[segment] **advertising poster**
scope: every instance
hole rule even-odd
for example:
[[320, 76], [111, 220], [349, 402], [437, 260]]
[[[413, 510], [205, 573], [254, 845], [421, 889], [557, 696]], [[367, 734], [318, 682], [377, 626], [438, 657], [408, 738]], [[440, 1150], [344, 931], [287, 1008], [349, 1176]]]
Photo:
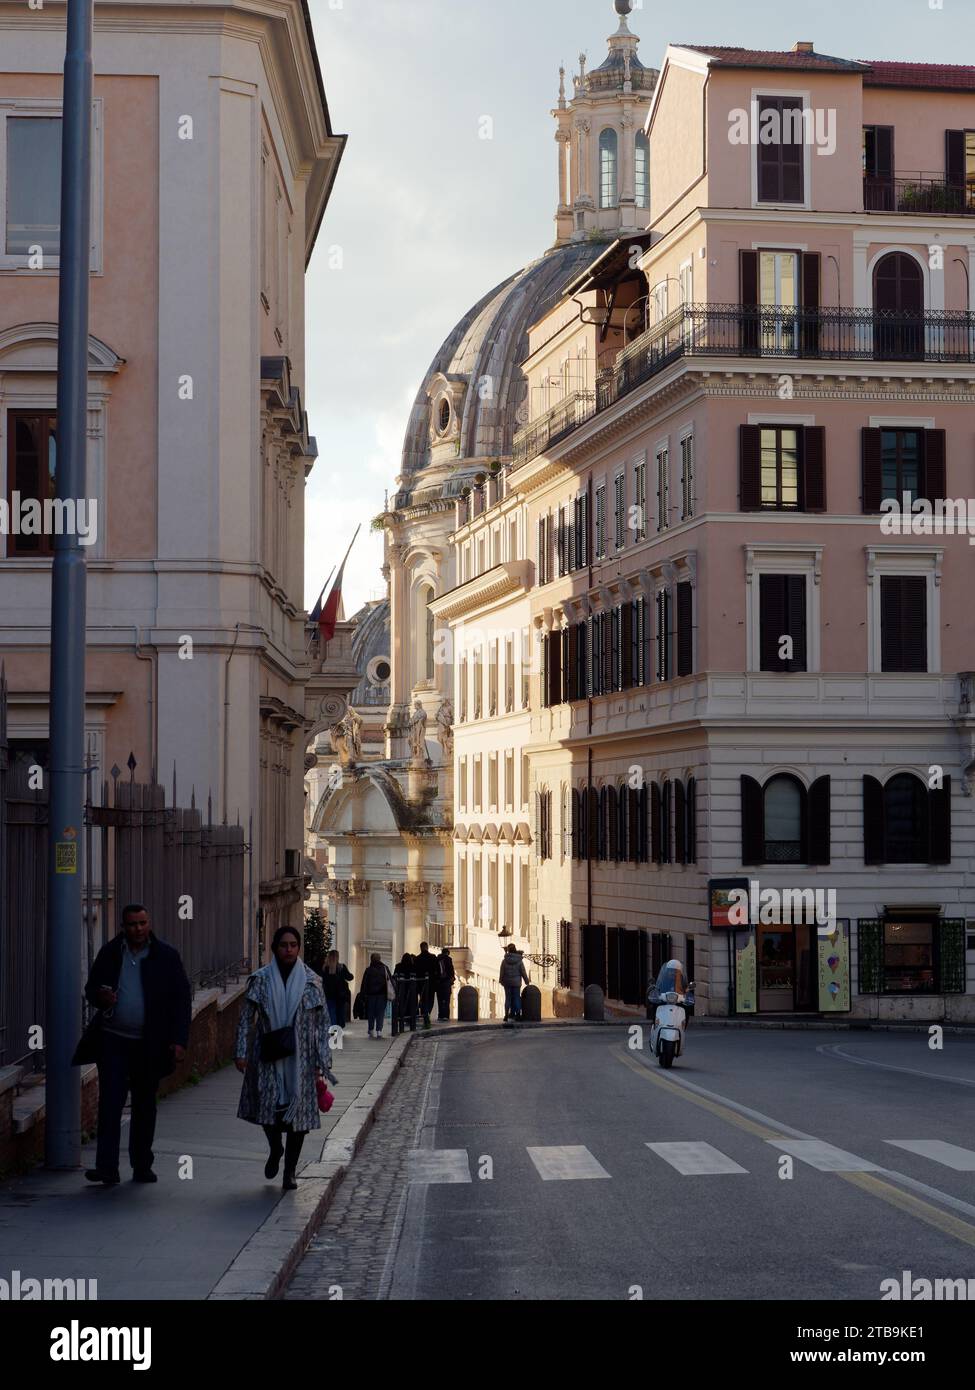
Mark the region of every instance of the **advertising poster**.
[[821, 1012], [844, 1012], [850, 1010], [850, 966], [849, 921], [839, 920], [831, 925], [819, 926], [817, 934], [819, 995], [818, 1005]]
[[740, 1013], [755, 1013], [757, 1006], [757, 959], [755, 934], [750, 932], [741, 945], [736, 941], [736, 1010]]

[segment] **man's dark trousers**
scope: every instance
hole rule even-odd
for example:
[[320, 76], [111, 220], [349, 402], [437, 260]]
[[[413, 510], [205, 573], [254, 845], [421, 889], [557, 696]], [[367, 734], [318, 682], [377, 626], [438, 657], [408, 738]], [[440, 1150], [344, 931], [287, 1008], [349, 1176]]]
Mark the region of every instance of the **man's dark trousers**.
[[150, 1171], [153, 1161], [152, 1145], [156, 1121], [156, 1096], [158, 1077], [150, 1068], [147, 1044], [144, 1040], [125, 1038], [103, 1030], [101, 1055], [98, 1065], [99, 1093], [96, 1167], [101, 1172], [113, 1173], [118, 1170], [122, 1112], [127, 1097], [131, 1092], [131, 1115], [129, 1137], [129, 1155], [134, 1172]]
[[437, 983], [436, 989], [438, 1005], [438, 1021], [448, 1021], [450, 1016], [450, 1008], [453, 980], [443, 980]]

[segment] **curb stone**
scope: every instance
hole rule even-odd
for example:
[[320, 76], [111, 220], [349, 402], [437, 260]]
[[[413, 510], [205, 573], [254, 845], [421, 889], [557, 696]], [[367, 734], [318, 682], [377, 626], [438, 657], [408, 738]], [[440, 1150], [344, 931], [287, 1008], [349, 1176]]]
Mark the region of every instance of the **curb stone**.
[[208, 1295], [208, 1301], [271, 1300], [279, 1296], [305, 1252], [325, 1214], [348, 1167], [365, 1138], [414, 1036], [410, 1034], [398, 1036], [377, 1068], [325, 1140], [318, 1160], [305, 1165], [298, 1174], [298, 1190], [282, 1197], [256, 1233], [250, 1237]]

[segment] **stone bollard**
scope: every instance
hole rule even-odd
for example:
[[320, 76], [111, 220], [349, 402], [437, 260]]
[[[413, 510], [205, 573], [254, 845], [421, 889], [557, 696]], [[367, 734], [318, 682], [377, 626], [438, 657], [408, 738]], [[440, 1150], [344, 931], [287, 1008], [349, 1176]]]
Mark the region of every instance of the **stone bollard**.
[[478, 1022], [478, 992], [475, 987], [468, 985], [460, 988], [458, 996], [458, 1021], [463, 1022]]
[[589, 1021], [604, 1021], [604, 993], [601, 987], [594, 983], [586, 987], [584, 995], [584, 1018]]
[[542, 1017], [541, 1006], [541, 994], [539, 988], [533, 985], [527, 985], [521, 993], [521, 1016], [523, 1021], [532, 1022], [540, 1022]]

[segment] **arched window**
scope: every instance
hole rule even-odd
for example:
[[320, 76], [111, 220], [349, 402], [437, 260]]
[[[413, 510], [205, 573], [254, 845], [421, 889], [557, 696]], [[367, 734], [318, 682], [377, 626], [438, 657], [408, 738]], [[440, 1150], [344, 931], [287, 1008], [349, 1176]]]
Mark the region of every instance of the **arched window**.
[[892, 777], [884, 787], [885, 862], [926, 862], [928, 857], [928, 803], [927, 788], [917, 776], [905, 772]]
[[765, 863], [788, 863], [801, 862], [803, 842], [803, 813], [804, 789], [793, 776], [781, 775], [772, 778], [764, 787]]
[[874, 329], [874, 357], [885, 360], [915, 360], [923, 355], [924, 337], [923, 331], [924, 281], [920, 263], [912, 256], [902, 252], [892, 252], [882, 257], [875, 266], [873, 287], [875, 320]]
[[600, 177], [600, 207], [604, 209], [618, 206], [618, 137], [616, 131], [611, 128], [607, 128], [602, 131], [599, 140]]
[[636, 135], [635, 158], [635, 186], [636, 206], [640, 208], [649, 208], [650, 198], [649, 165], [649, 143], [645, 134], [641, 131]]

